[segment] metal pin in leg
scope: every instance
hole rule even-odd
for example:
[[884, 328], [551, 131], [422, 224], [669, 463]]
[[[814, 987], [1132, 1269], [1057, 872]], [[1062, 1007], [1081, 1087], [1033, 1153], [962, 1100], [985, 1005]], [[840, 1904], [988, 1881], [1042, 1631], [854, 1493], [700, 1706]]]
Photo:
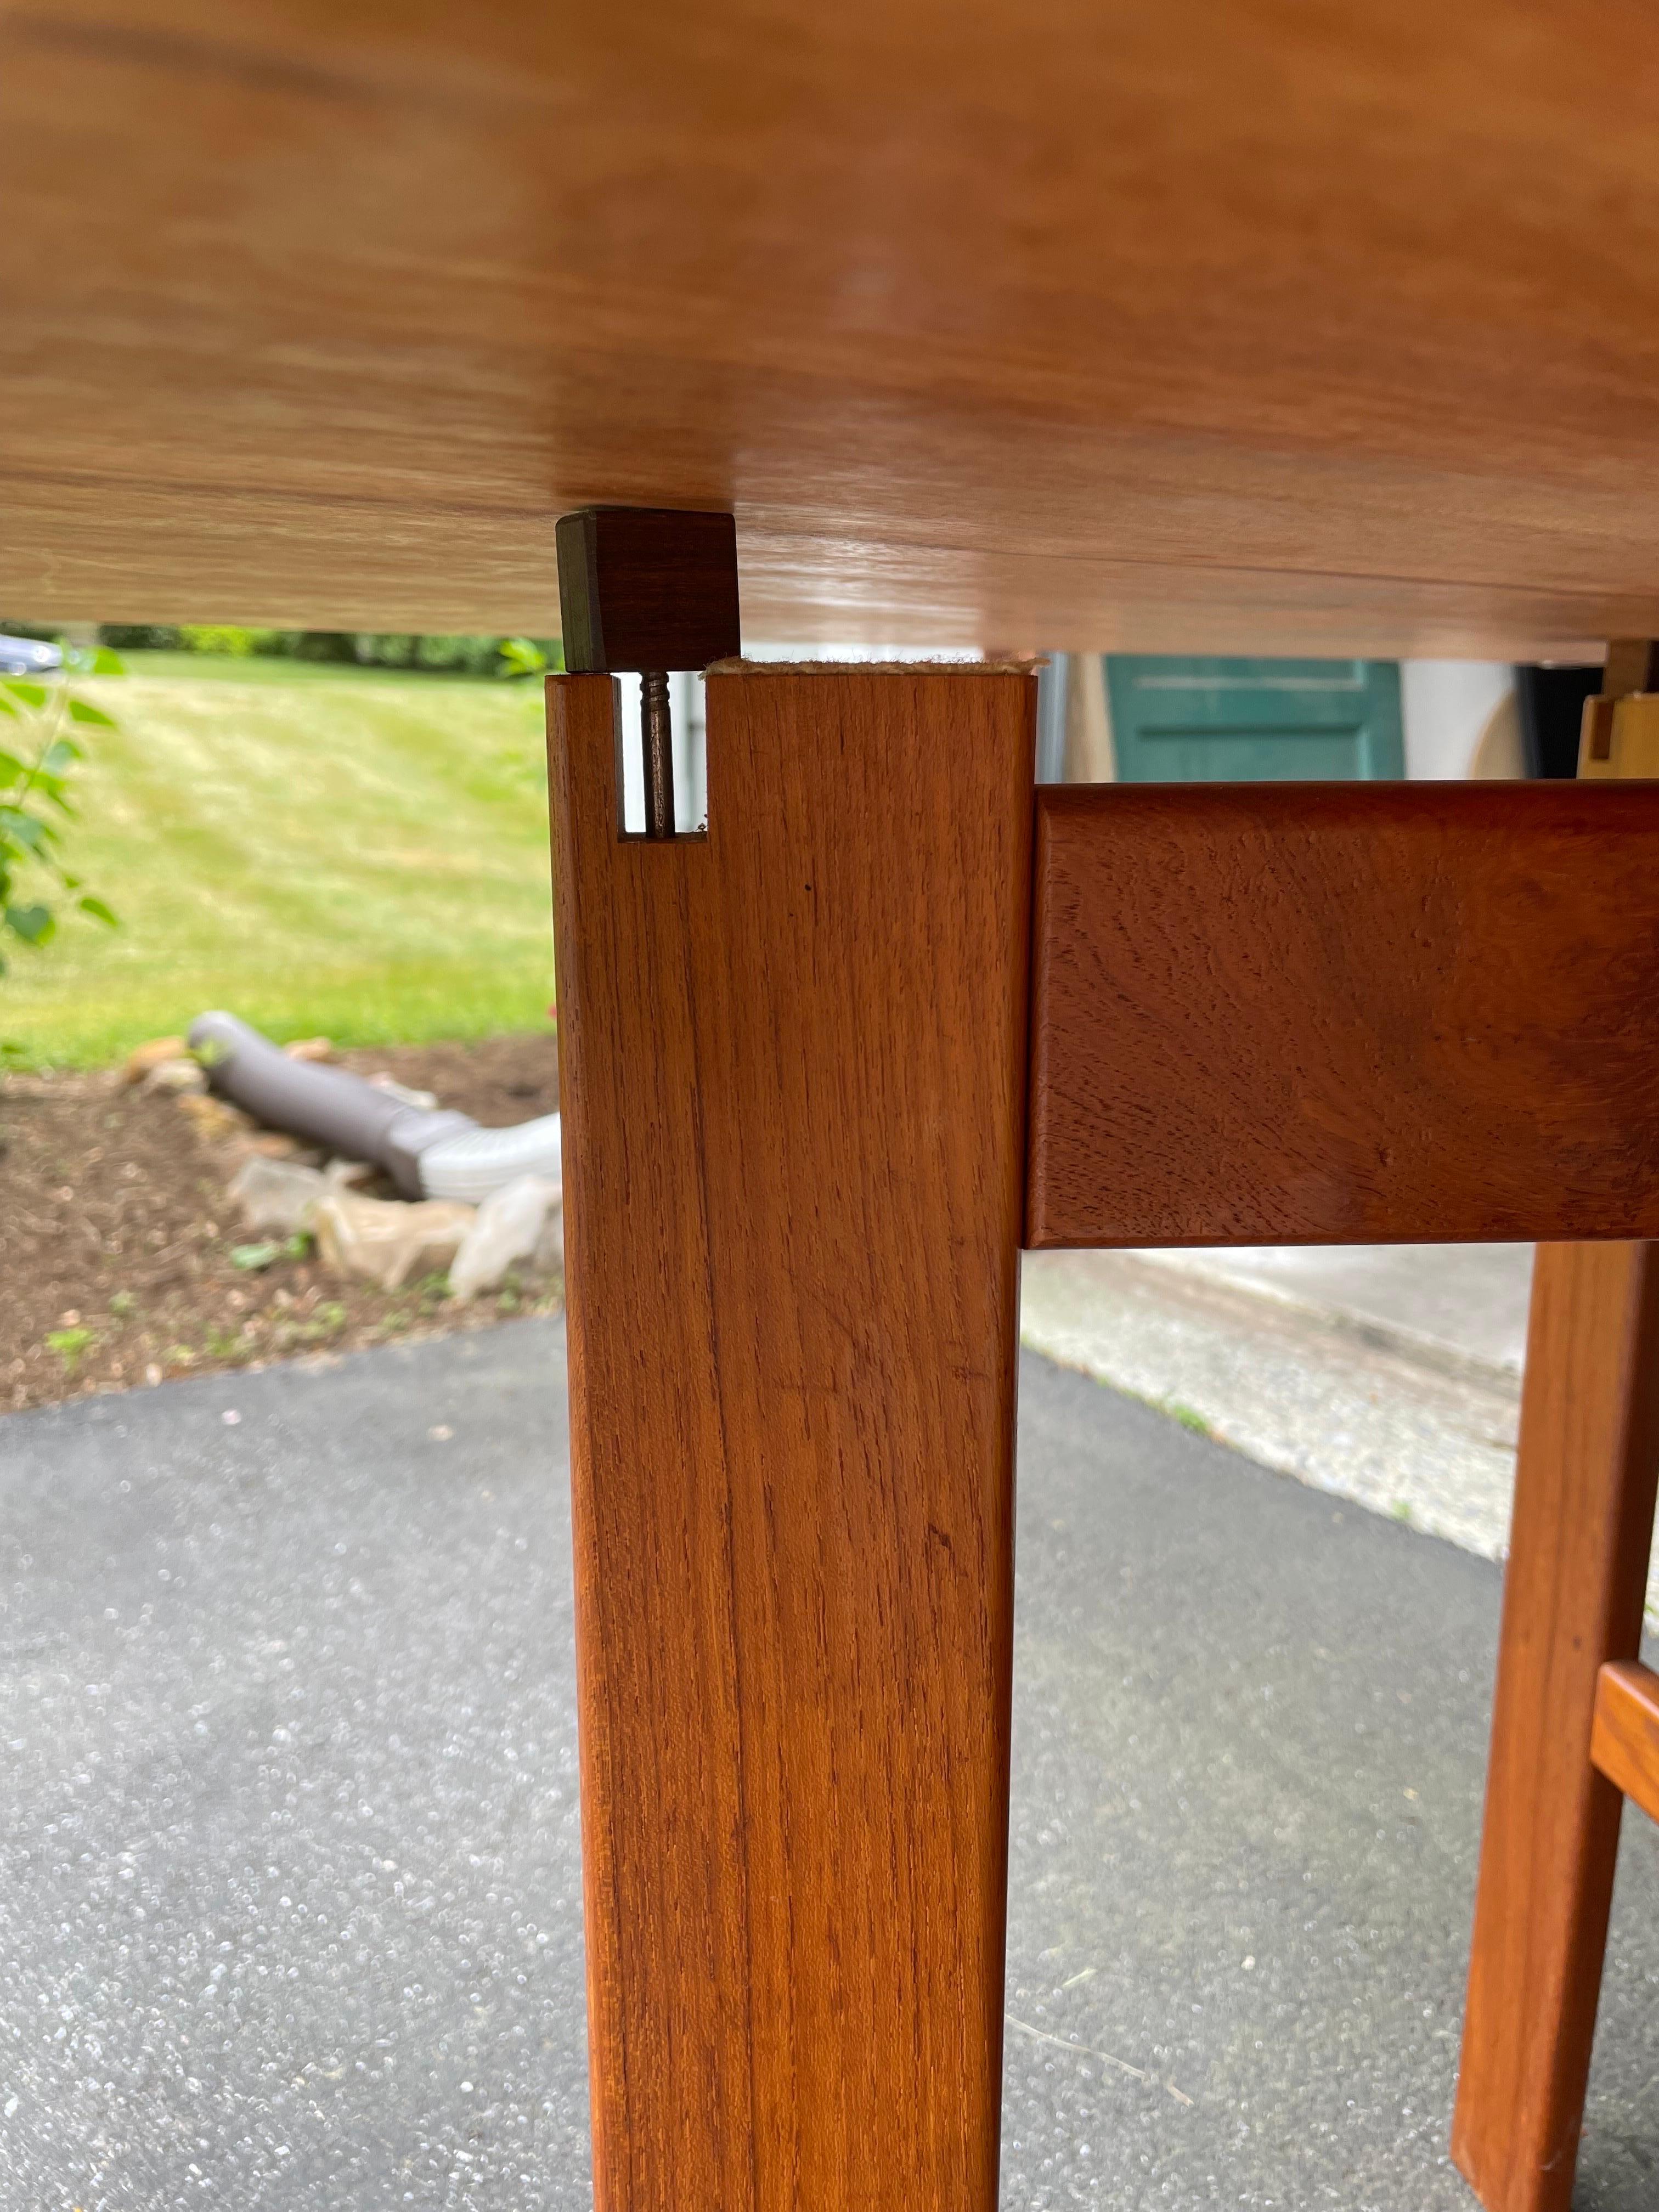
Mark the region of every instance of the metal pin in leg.
[[645, 831], [647, 838], [668, 838], [675, 834], [672, 722], [667, 673], [650, 671], [641, 673]]
[[561, 517], [556, 532], [565, 668], [569, 672], [641, 674], [646, 836], [660, 840], [674, 836], [674, 797], [668, 672], [702, 668], [741, 653], [734, 520], [727, 514], [620, 507], [589, 507]]

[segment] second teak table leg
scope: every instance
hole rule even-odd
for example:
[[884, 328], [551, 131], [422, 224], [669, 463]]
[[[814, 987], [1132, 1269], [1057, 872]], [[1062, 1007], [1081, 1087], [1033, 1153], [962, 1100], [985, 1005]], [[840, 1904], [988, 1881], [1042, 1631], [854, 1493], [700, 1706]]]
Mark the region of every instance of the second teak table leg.
[[1453, 2140], [1454, 2157], [1489, 2212], [1566, 2212], [1570, 2205], [1608, 1922], [1622, 1806], [1619, 1790], [1591, 1765], [1590, 1748], [1598, 1674], [1605, 1661], [1633, 1658], [1639, 1650], [1659, 1456], [1659, 1247], [1648, 1243], [1540, 1246], [1537, 1255], [1464, 2036]]

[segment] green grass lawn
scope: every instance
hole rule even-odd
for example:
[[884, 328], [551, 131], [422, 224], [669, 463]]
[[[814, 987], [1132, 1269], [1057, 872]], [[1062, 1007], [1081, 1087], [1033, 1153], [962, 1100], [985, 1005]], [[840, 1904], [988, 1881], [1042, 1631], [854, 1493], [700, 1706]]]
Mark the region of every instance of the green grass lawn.
[[75, 777], [80, 816], [66, 836], [65, 860], [122, 918], [116, 932], [74, 914], [39, 954], [19, 947], [0, 981], [0, 1038], [16, 1042], [33, 1065], [91, 1066], [114, 1059], [148, 1036], [179, 1030], [207, 1007], [227, 1007], [282, 1038], [319, 1032], [356, 1044], [459, 1037], [544, 1026], [553, 985], [542, 700], [539, 685], [134, 653], [128, 674], [77, 687], [118, 720], [118, 731], [88, 731], [88, 757]]

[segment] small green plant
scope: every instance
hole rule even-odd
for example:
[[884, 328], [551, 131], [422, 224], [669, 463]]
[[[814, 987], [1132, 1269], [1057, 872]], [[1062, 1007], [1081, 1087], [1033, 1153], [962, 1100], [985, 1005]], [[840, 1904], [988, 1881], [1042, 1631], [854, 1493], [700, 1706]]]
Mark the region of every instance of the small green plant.
[[268, 1268], [281, 1255], [283, 1248], [278, 1243], [266, 1241], [233, 1247], [229, 1255], [233, 1265], [240, 1269], [258, 1272]]
[[240, 1269], [252, 1272], [262, 1272], [280, 1259], [302, 1259], [309, 1253], [313, 1239], [308, 1231], [299, 1231], [281, 1241], [270, 1240], [235, 1246], [230, 1252], [231, 1263]]
[[337, 1332], [346, 1321], [346, 1310], [342, 1304], [333, 1301], [320, 1302], [306, 1318], [285, 1322], [276, 1331], [278, 1341], [284, 1345], [307, 1345], [319, 1343]]
[[137, 1304], [136, 1294], [129, 1291], [119, 1291], [112, 1293], [108, 1302], [110, 1312], [118, 1318], [125, 1319], [135, 1310]]
[[0, 683], [0, 973], [5, 969], [4, 939], [38, 949], [50, 942], [58, 923], [51, 896], [66, 891], [77, 908], [106, 926], [115, 927], [118, 918], [103, 901], [86, 890], [61, 859], [63, 824], [75, 816], [67, 780], [85, 750], [70, 729], [115, 726], [110, 716], [74, 691], [73, 675], [120, 673], [122, 665], [114, 654], [100, 647], [94, 652], [66, 650], [64, 668], [48, 679], [6, 678]]
[[72, 1376], [81, 1359], [94, 1340], [94, 1331], [88, 1326], [82, 1325], [56, 1329], [48, 1333], [44, 1340], [47, 1348], [58, 1355], [62, 1362], [65, 1377]]
[[1166, 1411], [1180, 1425], [1194, 1433], [1206, 1437], [1212, 1435], [1211, 1425], [1206, 1418], [1194, 1408], [1179, 1401], [1169, 1401]]

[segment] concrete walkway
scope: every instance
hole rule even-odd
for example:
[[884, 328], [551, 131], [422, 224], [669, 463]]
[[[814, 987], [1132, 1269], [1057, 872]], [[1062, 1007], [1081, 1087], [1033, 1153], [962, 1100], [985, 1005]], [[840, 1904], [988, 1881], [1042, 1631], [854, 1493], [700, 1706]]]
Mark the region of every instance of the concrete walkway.
[[[1366, 1277], [1364, 1253], [1273, 1254], [1091, 1252], [1028, 1255], [1024, 1261], [1022, 1333], [1031, 1347], [1172, 1413], [1269, 1467], [1496, 1559], [1506, 1549], [1519, 1405], [1518, 1365], [1483, 1359], [1449, 1338], [1400, 1327], [1397, 1309], [1384, 1322], [1353, 1302], [1352, 1279], [1358, 1275], [1374, 1308], [1384, 1303]], [[1419, 1262], [1419, 1280], [1432, 1284], [1438, 1249], [1406, 1248]], [[1283, 1262], [1312, 1263], [1293, 1276]], [[1396, 1285], [1404, 1269], [1391, 1252]]]
[[[1269, 1467], [1497, 1560], [1507, 1553], [1533, 1248], [1522, 1244], [1035, 1254], [1024, 1260], [1023, 1338], [1035, 1350], [1161, 1407]], [[1650, 1578], [1649, 1616], [1659, 1628], [1659, 1545]]]
[[1528, 1244], [1396, 1245], [1239, 1248], [1146, 1251], [1140, 1258], [1257, 1292], [1333, 1321], [1370, 1343], [1447, 1370], [1470, 1369], [1519, 1376], [1522, 1369], [1534, 1247]]
[[[589, 2203], [561, 1336], [536, 1322], [302, 1370], [216, 1377], [0, 1420], [0, 2204], [25, 2212], [176, 2212], [197, 2203], [248, 2212], [585, 2212]], [[1450, 2212], [1470, 2201], [1445, 2160], [1499, 1584], [1487, 1562], [1275, 1475], [1077, 1375], [1030, 1358], [1022, 1367], [1019, 1566], [1004, 2203], [1013, 2212], [1073, 2206]], [[1580, 2212], [1653, 2212], [1659, 2179], [1659, 1832], [1629, 1822], [1583, 2168]]]

